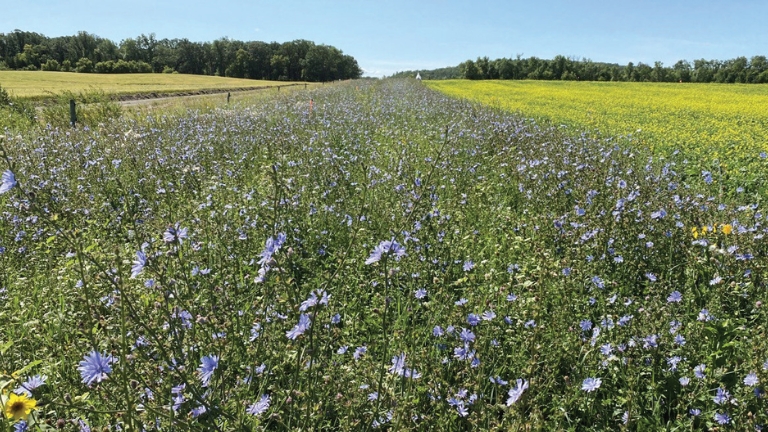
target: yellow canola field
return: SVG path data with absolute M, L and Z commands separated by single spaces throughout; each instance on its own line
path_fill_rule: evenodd
M 425 81 L 428 86 L 451 96 L 468 99 L 537 119 L 545 119 L 556 125 L 563 124 L 590 132 L 598 132 L 603 136 L 632 136 L 635 142 L 650 148 L 655 154 L 669 154 L 677 149 L 701 166 L 716 165 L 723 169 L 746 168 L 754 169 L 764 164 L 760 153 L 768 151 L 768 85 L 665 83 L 583 82 L 555 81 L 485 81 L 449 80 L 445 81 Z

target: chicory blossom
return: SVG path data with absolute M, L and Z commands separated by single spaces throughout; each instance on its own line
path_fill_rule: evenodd
M 14 173 L 9 170 L 5 170 L 0 178 L 0 194 L 7 192 L 17 185 L 17 182 Z
M 506 402 L 507 406 L 511 406 L 519 400 L 525 390 L 528 389 L 529 385 L 528 381 L 523 379 L 517 379 L 514 387 L 510 389 L 508 393 L 509 397 Z
M 133 263 L 131 270 L 131 278 L 134 278 L 140 274 L 146 266 L 148 261 L 146 256 L 143 252 L 139 250 L 136 254 L 137 258 Z
M 379 243 L 374 249 L 369 257 L 364 264 L 369 265 L 378 262 L 383 258 L 391 254 L 397 260 L 406 255 L 405 248 L 396 241 L 394 240 L 386 240 Z
M 257 416 L 261 414 L 267 410 L 270 405 L 270 396 L 266 394 L 263 394 L 260 399 L 260 400 L 254 403 L 247 408 L 246 412 L 251 415 Z
M 99 383 L 107 379 L 108 374 L 112 372 L 111 364 L 115 362 L 115 360 L 112 356 L 95 351 L 91 351 L 90 353 L 84 356 L 83 360 L 79 363 L 78 370 L 81 374 L 82 382 L 90 387 L 94 382 Z
M 200 366 L 197 370 L 200 375 L 200 379 L 203 387 L 207 387 L 209 385 L 214 372 L 218 367 L 219 361 L 219 357 L 215 355 L 202 357 Z
M 20 395 L 23 394 L 30 398 L 33 396 L 32 393 L 34 390 L 44 385 L 48 377 L 44 375 L 36 375 L 31 377 L 14 390 L 14 394 L 15 393 Z
M 311 320 L 308 314 L 301 314 L 299 320 L 298 324 L 294 326 L 291 330 L 286 332 L 286 337 L 294 341 L 299 336 L 305 333 L 309 328 L 311 324 Z
M 602 382 L 601 378 L 590 378 L 592 377 L 584 379 L 581 389 L 587 392 L 591 392 L 596 390 L 600 387 Z

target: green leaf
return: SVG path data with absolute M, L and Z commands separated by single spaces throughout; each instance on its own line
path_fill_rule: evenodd
M 20 376 L 24 374 L 31 369 L 38 365 L 42 363 L 42 360 L 36 360 L 31 362 L 22 368 L 14 372 L 13 375 L 18 376 Z

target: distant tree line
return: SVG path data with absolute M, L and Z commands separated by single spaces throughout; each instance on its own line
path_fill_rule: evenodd
M 253 41 L 247 42 L 223 38 L 210 42 L 193 42 L 186 39 L 163 39 L 157 40 L 154 33 L 126 39 L 117 44 L 110 40 L 82 31 L 75 35 L 50 38 L 38 33 L 15 30 L 9 34 L 0 33 L 0 69 L 62 71 L 89 73 L 176 73 L 223 76 L 242 78 L 297 81 L 329 81 L 343 79 L 359 78 L 363 73 L 356 60 L 335 47 L 302 40 L 281 43 Z
M 625 65 L 595 62 L 588 59 L 579 59 L 557 56 L 551 60 L 540 59 L 536 57 L 524 58 L 518 57 L 514 59 L 504 58 L 494 60 L 484 57 L 466 61 L 453 68 L 444 68 L 431 71 L 409 71 L 395 73 L 395 77 L 415 77 L 417 72 L 425 79 L 469 79 L 473 80 L 492 79 L 509 79 L 605 81 L 725 83 L 768 83 L 768 60 L 765 56 L 741 57 L 726 61 L 698 59 L 691 62 L 682 59 L 671 66 L 664 66 L 662 62 L 656 62 L 652 65 L 631 62 Z
M 400 78 L 415 77 L 418 73 L 424 80 L 456 79 L 461 78 L 460 70 L 458 66 L 451 66 L 453 67 L 448 67 L 431 70 L 418 70 L 398 72 L 389 77 L 392 78 Z

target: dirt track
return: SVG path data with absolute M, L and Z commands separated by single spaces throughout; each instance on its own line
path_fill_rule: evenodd
M 304 85 L 306 89 L 306 84 L 288 84 L 279 86 L 262 86 L 226 89 L 204 89 L 190 92 L 168 93 L 144 93 L 118 96 L 117 99 L 122 106 L 137 106 L 174 99 L 182 97 L 201 97 L 216 94 L 237 93 L 264 90 Z

